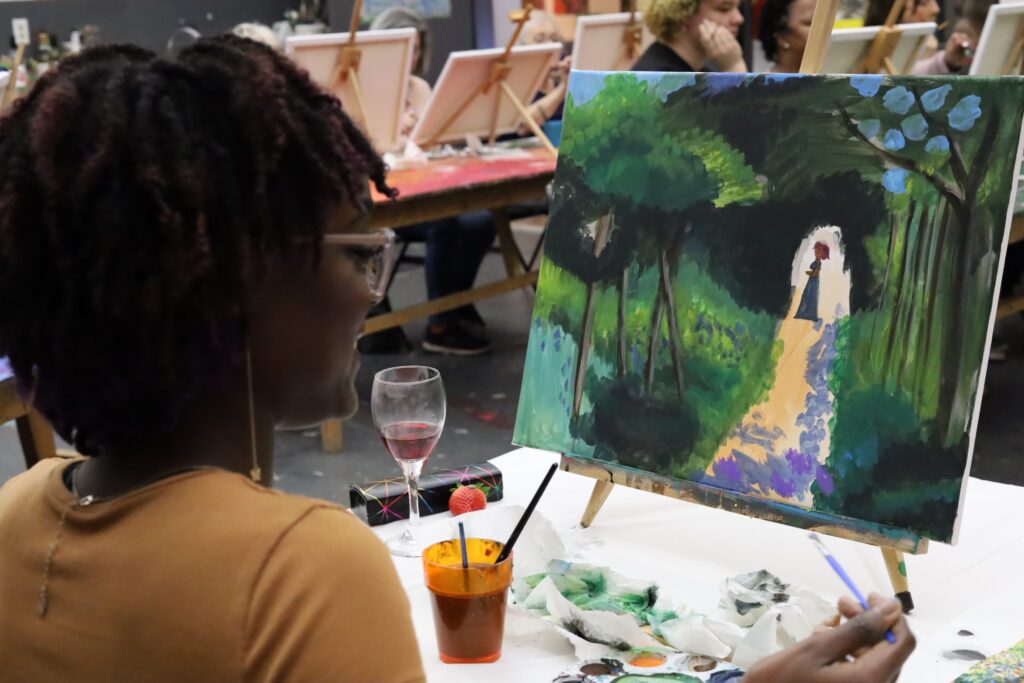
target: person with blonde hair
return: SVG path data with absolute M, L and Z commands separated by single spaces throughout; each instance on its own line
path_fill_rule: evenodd
M 737 36 L 744 19 L 740 11 L 738 0 L 644 0 L 641 4 L 645 22 L 656 39 L 633 66 L 633 71 L 692 72 L 711 70 L 726 72 L 746 72 L 747 68 Z

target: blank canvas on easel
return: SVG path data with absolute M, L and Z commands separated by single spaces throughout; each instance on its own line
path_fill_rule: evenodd
M 821 72 L 834 74 L 857 73 L 872 44 L 882 29 L 880 26 L 842 29 L 834 29 Z M 892 53 L 892 61 L 901 73 L 909 73 L 928 37 L 933 36 L 938 26 L 933 22 L 921 22 L 894 26 L 901 31 L 900 39 Z
M 796 524 L 796 518 L 829 528 L 872 528 L 878 539 L 903 531 L 940 541 L 955 540 L 969 467 L 1020 155 L 1024 80 L 1017 78 L 660 74 L 573 72 L 514 437 L 516 444 L 556 451 L 624 475 L 614 481 L 661 492 L 700 489 L 703 504 L 724 506 L 739 496 L 770 502 L 773 520 Z
M 458 109 L 472 93 L 488 80 L 494 65 L 505 53 L 504 47 L 486 50 L 458 51 L 450 53 L 430 100 L 411 136 L 412 140 L 422 146 L 427 145 L 441 133 L 438 142 L 462 141 L 468 134 L 483 138 L 489 136 L 495 121 L 494 132 L 498 135 L 515 133 L 523 123 L 522 116 L 508 97 L 500 96 L 496 86 L 476 97 L 456 116 Z M 507 62 L 509 70 L 506 82 L 519 101 L 527 105 L 532 101 L 560 55 L 562 47 L 559 43 L 512 47 Z M 495 116 L 495 101 L 498 108 Z
M 1006 74 L 1016 68 L 1016 73 L 1020 74 L 1021 52 L 1017 51 L 1016 60 L 1012 59 L 1014 51 L 1024 37 L 1024 2 L 1007 2 L 993 5 L 990 9 L 978 43 L 976 53 L 970 68 L 970 75 L 989 76 L 998 76 Z
M 343 33 L 288 37 L 285 51 L 296 63 L 305 68 L 316 82 L 332 91 L 341 101 L 346 113 L 365 129 L 377 148 L 382 151 L 394 151 L 401 146 L 400 126 L 405 106 L 416 37 L 416 29 L 407 29 L 357 32 L 354 47 L 362 53 L 357 72 L 368 120 L 363 123 L 357 97 L 351 81 L 343 80 L 331 87 L 340 51 L 349 45 L 349 33 Z
M 634 15 L 633 25 L 640 30 L 640 40 L 634 51 L 632 59 L 626 54 L 625 45 L 626 32 L 630 26 L 630 13 L 623 13 L 596 15 L 580 17 L 577 23 L 572 56 L 572 69 L 577 70 L 602 71 L 628 71 L 632 65 L 654 40 L 653 36 L 644 24 L 642 14 L 638 12 Z

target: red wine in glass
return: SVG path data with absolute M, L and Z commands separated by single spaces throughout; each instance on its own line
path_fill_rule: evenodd
M 386 447 L 396 460 L 410 462 L 424 461 L 429 457 L 441 434 L 441 424 L 425 422 L 405 421 L 383 425 L 379 430 L 380 435 Z
M 419 557 L 423 546 L 416 538 L 414 532 L 419 520 L 419 479 L 425 464 L 441 437 L 446 415 L 446 399 L 440 374 L 436 369 L 423 366 L 401 366 L 383 370 L 375 374 L 371 398 L 373 421 L 384 444 L 401 469 L 405 480 L 409 509 L 409 520 L 401 534 L 386 542 L 392 554 L 408 557 Z

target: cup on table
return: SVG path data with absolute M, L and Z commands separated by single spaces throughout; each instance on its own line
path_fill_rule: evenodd
M 486 539 L 466 538 L 468 569 L 463 568 L 460 543 L 457 539 L 436 543 L 423 550 L 422 557 L 425 580 L 431 598 L 440 659 L 447 663 L 483 663 L 494 662 L 500 658 L 504 629 L 507 595 L 512 578 L 512 565 L 511 556 L 498 564 L 493 564 L 503 548 L 503 543 Z

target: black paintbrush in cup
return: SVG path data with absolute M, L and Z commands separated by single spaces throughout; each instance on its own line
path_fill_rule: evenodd
M 503 548 L 495 561 L 496 564 L 501 562 L 508 558 L 514 545 L 528 522 L 536 506 L 547 487 L 557 468 L 557 463 L 551 465 L 543 480 Z

